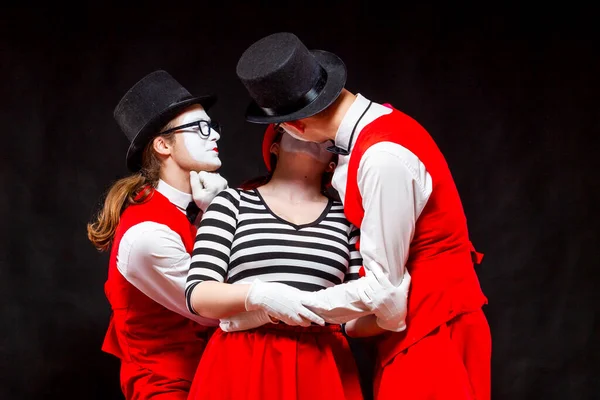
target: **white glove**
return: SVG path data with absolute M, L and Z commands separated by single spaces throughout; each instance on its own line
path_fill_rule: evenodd
M 384 329 L 396 332 L 400 332 L 406 330 L 407 299 L 411 281 L 411 276 L 405 268 L 405 270 L 402 281 L 398 287 L 392 284 L 384 273 L 380 265 L 374 261 L 369 264 L 370 267 L 366 274 L 365 278 L 373 278 L 367 280 L 369 284 L 360 292 L 360 296 L 363 301 L 377 317 L 377 322 L 378 326 Z
M 365 295 L 366 291 L 379 287 L 383 288 L 373 273 L 367 272 L 365 277 L 349 282 L 341 284 L 314 292 L 308 293 L 303 300 L 303 304 L 322 317 L 329 323 L 341 324 L 360 317 L 372 314 L 375 307 L 371 298 Z
M 396 287 L 391 283 L 378 264 L 372 263 L 365 276 L 357 280 L 342 284 L 315 292 L 309 293 L 303 300 L 304 305 L 324 318 L 327 322 L 340 324 L 372 313 L 379 317 L 381 323 L 380 327 L 387 329 L 397 322 L 393 330 L 404 329 L 399 323 L 404 321 L 406 313 L 406 294 L 410 285 L 410 275 L 405 271 L 405 277 L 400 287 Z
M 261 309 L 261 310 L 250 311 L 242 312 L 221 320 L 219 325 L 222 330 L 226 332 L 232 332 L 248 330 L 270 323 L 276 323 L 267 313 L 267 312 Z
M 298 325 L 306 327 L 313 322 L 320 325 L 324 325 L 325 321 L 302 304 L 303 297 L 311 292 L 303 292 L 291 286 L 275 282 L 264 282 L 256 278 L 251 285 L 245 300 L 245 306 L 247 311 L 262 310 L 266 311 L 269 315 L 289 325 L 295 326 Z
M 193 200 L 203 213 L 208 207 L 217 194 L 228 187 L 227 181 L 216 172 L 210 172 L 202 171 L 198 172 L 194 171 L 190 171 L 190 181 Z

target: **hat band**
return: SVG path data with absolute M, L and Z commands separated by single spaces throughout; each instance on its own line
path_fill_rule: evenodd
M 282 107 L 260 107 L 266 115 L 271 116 L 286 115 L 297 111 L 307 106 L 315 100 L 320 94 L 325 86 L 327 79 L 327 73 L 323 67 L 319 66 L 320 73 L 318 78 L 313 87 L 293 102 Z

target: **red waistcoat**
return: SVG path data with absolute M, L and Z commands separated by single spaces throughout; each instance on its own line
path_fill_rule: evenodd
M 102 348 L 106 352 L 114 355 L 126 362 L 132 362 L 166 377 L 181 379 L 192 381 L 197 366 L 204 348 L 207 328 L 193 321 L 167 309 L 145 295 L 126 280 L 117 269 L 116 259 L 121 239 L 128 229 L 140 223 L 150 221 L 165 225 L 179 234 L 188 253 L 193 250 L 196 229 L 178 209 L 165 197 L 157 191 L 153 190 L 149 200 L 142 204 L 128 206 L 122 214 L 115 236 L 110 255 L 108 277 L 105 286 L 105 292 L 112 309 L 112 315 Z
M 366 126 L 360 133 L 350 155 L 344 205 L 346 215 L 349 221 L 360 228 L 364 215 L 362 199 L 357 183 L 357 173 L 361 158 L 367 149 L 378 142 L 392 142 L 407 148 L 423 162 L 433 182 L 433 189 L 427 204 L 416 222 L 414 235 L 410 245 L 407 266 L 412 279 L 408 300 L 407 329 L 399 333 L 386 333 L 378 340 L 379 354 L 384 365 L 396 355 L 428 334 L 438 326 L 462 313 L 479 309 L 488 302 L 481 290 L 473 265 L 475 252 L 469 240 L 466 219 L 458 192 L 444 157 L 432 138 L 424 128 L 413 119 L 394 108 L 392 113 L 381 117 Z

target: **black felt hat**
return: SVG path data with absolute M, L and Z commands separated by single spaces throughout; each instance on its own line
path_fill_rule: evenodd
M 246 118 L 249 122 L 266 124 L 297 120 L 314 115 L 331 105 L 339 95 L 345 85 L 347 74 L 345 64 L 335 54 L 321 50 L 309 51 L 296 35 L 285 32 L 273 34 L 263 38 L 251 45 L 242 55 L 237 64 L 236 73 L 253 99 L 246 112 Z
M 113 114 L 116 121 L 131 143 L 128 150 L 126 158 L 127 168 L 133 172 L 138 172 L 141 168 L 143 150 L 150 141 L 159 134 L 159 130 L 184 109 L 194 104 L 200 104 L 206 110 L 216 102 L 217 98 L 213 95 L 193 96 L 165 70 L 158 70 L 147 75 L 136 83 L 121 99 L 115 109 Z

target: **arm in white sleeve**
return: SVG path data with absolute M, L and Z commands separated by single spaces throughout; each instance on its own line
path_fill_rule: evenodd
M 147 221 L 136 225 L 127 230 L 120 242 L 117 258 L 117 268 L 126 280 L 151 299 L 172 311 L 206 326 L 216 326 L 219 321 L 195 315 L 188 311 L 184 293 L 187 275 L 190 265 L 191 257 L 187 252 L 179 235 L 165 225 Z
M 409 255 L 410 245 L 414 234 L 416 223 L 432 192 L 432 180 L 424 165 L 417 156 L 401 145 L 383 141 L 371 147 L 364 155 L 358 172 L 358 185 L 362 196 L 365 213 L 361 228 L 362 233 L 361 250 L 365 265 L 379 265 L 390 281 L 392 285 L 405 288 L 405 293 L 392 301 L 384 300 L 392 307 L 387 310 L 377 309 L 373 312 L 378 316 L 377 323 L 380 327 L 394 331 L 401 331 L 406 328 L 405 319 L 407 312 L 407 300 L 410 281 L 403 283 L 403 279 L 407 279 L 405 268 Z M 390 310 L 394 310 L 394 316 L 390 315 Z
M 414 232 L 416 221 L 426 204 L 432 189 L 431 179 L 422 162 L 412 153 L 400 145 L 388 142 L 382 142 L 373 146 L 366 151 L 360 162 L 357 175 L 358 185 L 363 201 L 364 216 L 360 230 L 360 252 L 366 268 L 374 262 L 380 265 L 383 272 L 394 285 L 398 286 L 402 281 L 409 248 Z M 366 278 L 361 279 L 318 292 L 314 295 L 329 304 L 329 309 L 317 309 L 318 314 L 328 322 L 339 323 L 346 322 L 372 312 L 369 304 L 365 304 L 360 294 Z
M 358 172 L 358 186 L 362 197 L 365 213 L 361 227 L 360 252 L 365 265 L 369 265 L 372 260 L 380 265 L 393 284 L 398 286 L 402 280 L 416 223 L 432 192 L 432 181 L 422 162 L 409 150 L 395 143 L 381 142 L 368 149 L 361 160 Z

